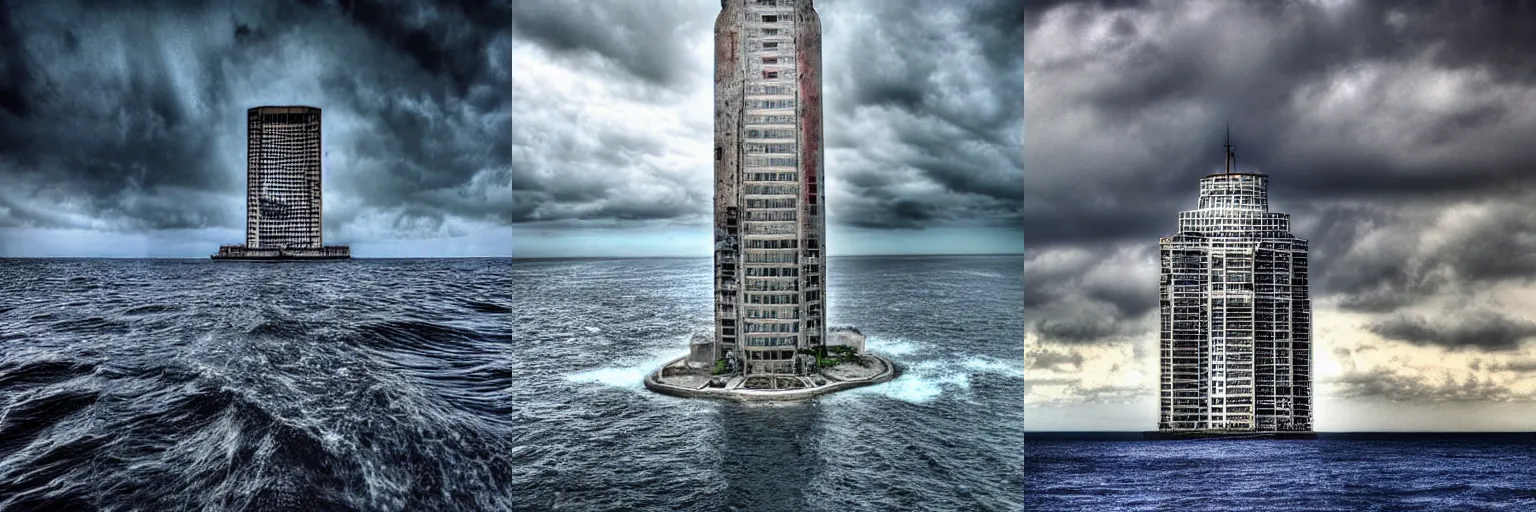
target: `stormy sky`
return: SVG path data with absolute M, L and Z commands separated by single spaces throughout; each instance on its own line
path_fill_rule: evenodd
M 0 256 L 207 257 L 221 244 L 244 241 L 245 111 L 252 106 L 301 104 L 323 108 L 324 241 L 351 245 L 356 257 L 509 255 L 513 211 L 510 157 L 511 15 L 509 1 L 345 1 L 105 2 L 60 0 L 45 2 L 0 1 Z
M 1026 347 L 1028 426 L 1034 430 L 1143 430 L 1157 427 L 1157 237 L 1173 234 L 1178 211 L 1194 208 L 1197 179 L 1223 165 L 1223 125 L 1230 121 L 1239 169 L 1270 174 L 1272 208 L 1292 214 L 1294 235 L 1311 240 L 1319 430 L 1530 430 L 1536 419 L 1536 148 L 1536 5 L 1526 2 L 1247 1 L 1035 2 L 1026 7 L 1025 108 Z
M 513 5 L 513 206 L 516 256 L 708 256 L 711 245 L 713 113 L 713 24 L 721 8 L 718 0 L 599 0 L 578 2 L 526 0 Z M 1015 253 L 1022 252 L 1023 166 L 1023 12 L 1017 0 L 918 1 L 914 0 L 815 0 L 822 21 L 829 247 L 830 254 Z

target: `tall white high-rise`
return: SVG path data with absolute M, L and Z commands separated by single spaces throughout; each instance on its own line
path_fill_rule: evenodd
M 799 351 L 823 349 L 826 337 L 824 318 L 824 230 L 820 22 L 810 0 L 724 0 L 715 25 L 715 287 L 715 348 L 718 357 L 738 361 L 744 374 L 805 374 L 815 370 L 814 358 Z
M 1197 209 L 1180 212 L 1178 233 L 1160 240 L 1161 384 L 1159 431 L 1311 432 L 1312 428 L 1312 340 L 1307 241 L 1291 235 L 1289 214 L 1268 211 L 1268 175 L 1237 172 L 1229 137 L 1225 172 L 1201 178 Z

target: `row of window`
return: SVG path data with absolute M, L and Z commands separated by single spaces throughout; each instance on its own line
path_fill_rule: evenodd
M 791 172 L 781 172 L 779 173 L 746 173 L 746 181 L 797 181 L 797 173 Z
M 792 129 L 781 129 L 750 129 L 746 130 L 746 138 L 776 139 L 791 139 L 795 138 L 795 131 Z
M 792 293 L 788 294 L 769 294 L 749 293 L 745 295 L 745 302 L 748 304 L 799 304 L 798 296 Z
M 744 122 L 749 125 L 792 125 L 796 124 L 796 118 L 791 115 L 747 115 Z
M 796 100 L 790 99 L 749 100 L 746 101 L 746 107 L 750 109 L 781 109 L 794 108 Z
M 751 249 L 793 249 L 797 248 L 797 240 L 765 239 L 747 239 L 745 242 L 745 247 Z
M 780 199 L 746 199 L 746 208 L 752 209 L 761 208 L 796 208 L 796 198 L 782 198 Z
M 750 264 L 755 263 L 797 263 L 796 253 L 792 252 L 750 253 L 745 254 L 745 262 Z
M 796 277 L 799 275 L 798 268 L 790 267 L 769 267 L 765 268 L 753 267 L 749 267 L 745 269 L 745 276 L 750 277 Z
M 747 166 L 758 167 L 794 167 L 797 163 L 797 157 L 747 157 L 745 161 Z
M 749 235 L 793 235 L 798 233 L 793 223 L 748 223 L 745 232 Z
M 752 347 L 759 347 L 796 346 L 798 337 L 762 337 L 760 338 L 747 338 L 745 341 L 745 346 Z
M 792 280 L 748 280 L 744 288 L 748 291 L 799 291 L 798 281 Z
M 746 308 L 746 318 L 753 319 L 800 319 L 800 309 L 797 307 L 788 307 L 786 308 L 774 308 L 766 309 Z
M 799 332 L 799 323 L 757 323 L 749 322 L 745 324 L 744 332 L 751 333 L 795 333 Z
M 788 221 L 792 222 L 797 220 L 797 212 L 794 210 L 770 210 L 766 211 L 747 211 L 746 220 L 751 221 Z
M 794 143 L 752 143 L 750 142 L 745 144 L 747 154 L 763 154 L 767 153 L 778 154 L 794 154 L 796 149 Z

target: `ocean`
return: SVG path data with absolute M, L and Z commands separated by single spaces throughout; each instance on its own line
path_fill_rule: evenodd
M 650 393 L 641 386 L 644 373 L 686 352 L 689 333 L 713 322 L 709 259 L 518 260 L 513 263 L 513 297 L 523 297 L 515 314 L 512 350 L 513 401 L 512 491 L 529 510 L 881 511 L 890 510 L 1019 510 L 1024 496 L 1022 256 L 968 256 L 964 257 L 840 257 L 828 261 L 828 325 L 854 325 L 869 336 L 868 349 L 889 356 L 906 371 L 893 381 L 790 404 L 745 404 L 677 398 Z
M 1053 511 L 1235 511 L 1256 510 L 1339 511 L 1536 511 L 1536 433 L 1451 434 L 1447 433 L 1323 433 L 1315 440 L 1216 440 L 1142 441 L 1139 433 L 1032 433 L 1027 434 L 1026 478 L 1021 494 L 1028 510 Z
M 515 348 L 511 326 L 515 302 L 510 259 L 475 260 L 362 260 L 323 262 L 249 263 L 197 260 L 0 260 L 0 510 L 505 510 L 517 507 L 511 487 L 522 448 L 509 395 L 515 358 L 535 355 Z

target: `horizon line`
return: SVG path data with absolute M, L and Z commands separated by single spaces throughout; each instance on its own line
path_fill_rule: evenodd
M 207 256 L 197 257 L 136 256 L 0 256 L 0 260 L 35 260 L 58 259 L 74 259 L 85 260 L 89 259 L 110 260 L 204 260 L 215 261 Z M 413 256 L 387 257 L 380 256 L 366 257 L 354 257 L 348 259 L 356 260 L 361 259 L 374 260 L 397 259 L 511 259 L 511 256 L 429 256 L 425 257 Z M 302 261 L 300 260 L 271 260 L 275 261 Z M 331 261 L 346 261 L 344 260 L 327 260 Z
M 530 260 L 584 259 L 705 259 L 712 258 L 712 255 L 676 255 L 672 256 L 512 256 L 511 259 Z M 924 257 L 947 256 L 1023 256 L 1023 253 L 931 253 L 925 254 L 897 253 L 895 254 L 863 254 L 835 255 L 827 256 L 828 259 L 836 258 L 861 257 Z
M 1314 430 L 1310 433 L 1323 434 L 1529 434 L 1536 435 L 1536 430 Z M 1024 435 L 1037 434 L 1140 434 L 1146 432 L 1157 432 L 1157 430 L 1025 430 Z

